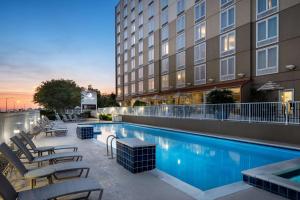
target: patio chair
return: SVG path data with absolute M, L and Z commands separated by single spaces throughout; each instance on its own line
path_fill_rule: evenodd
M 82 160 L 82 155 L 77 152 L 76 152 L 56 153 L 50 152 L 54 154 L 43 156 L 34 157 L 31 152 L 30 152 L 22 141 L 16 135 L 9 139 L 20 149 L 25 156 L 29 163 L 38 163 L 38 166 L 41 166 L 44 161 L 48 161 L 50 165 L 51 164 L 56 163 L 59 161 L 77 161 Z
M 20 174 L 20 175 L 26 179 L 30 179 L 31 181 L 31 187 L 33 188 L 36 184 L 36 179 L 41 178 L 47 178 L 50 184 L 51 182 L 52 184 L 52 176 L 57 180 L 62 180 L 60 179 L 79 177 L 83 174 L 84 170 L 86 171 L 85 176 L 86 177 L 88 176 L 90 168 L 88 164 L 82 161 L 76 162 L 60 163 L 46 166 L 34 169 L 27 169 L 21 161 L 13 151 L 8 147 L 6 143 L 2 143 L 1 145 L 0 143 L 0 151 L 7 161 L 15 168 Z M 80 173 L 76 176 L 67 175 L 63 176 L 62 175 L 61 177 L 62 173 L 69 172 L 71 171 L 77 171 Z
M 86 196 L 80 199 L 86 199 L 90 196 L 91 192 L 99 191 L 100 193 L 97 199 L 101 200 L 103 192 L 103 188 L 96 180 L 90 179 L 85 179 L 79 178 L 81 179 L 70 180 L 49 185 L 41 187 L 34 189 L 17 192 L 11 184 L 4 175 L 0 172 L 0 196 L 5 200 L 27 200 L 56 199 L 60 197 L 84 193 L 87 193 Z
M 49 146 L 37 147 L 32 140 L 32 139 L 29 135 L 31 134 L 25 133 L 23 130 L 20 134 L 20 135 L 26 142 L 25 146 L 26 145 L 28 144 L 34 153 L 38 153 L 39 157 L 40 155 L 41 157 L 44 152 L 48 152 L 48 154 L 50 150 L 51 154 L 53 152 L 55 153 L 56 150 L 66 150 L 70 149 L 76 152 L 78 151 L 78 147 L 77 146 L 67 145 L 53 146 Z
M 63 120 L 65 122 L 70 122 L 70 118 L 69 120 L 65 114 L 62 114 Z
M 72 116 L 72 114 L 66 114 L 66 115 L 71 122 L 75 122 L 76 121 Z

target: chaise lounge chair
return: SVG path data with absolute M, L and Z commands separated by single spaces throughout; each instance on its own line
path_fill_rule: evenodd
M 53 177 L 57 180 L 68 178 L 81 177 L 82 173 L 83 175 L 84 170 L 86 170 L 85 177 L 87 177 L 89 173 L 90 168 L 86 163 L 81 161 L 77 162 L 60 163 L 43 167 L 28 170 L 21 161 L 11 149 L 4 143 L 3 143 L 1 144 L 0 145 L 0 151 L 5 158 L 5 159 L 9 161 L 11 165 L 13 165 L 20 174 L 22 176 L 26 179 L 30 179 L 31 181 L 32 188 L 34 187 L 36 183 L 36 179 L 41 178 L 48 178 L 49 183 L 53 183 L 52 178 Z M 68 172 L 70 171 L 77 171 L 80 173 L 76 176 L 72 175 L 72 176 L 68 175 L 62 176 L 62 172 Z M 59 174 L 60 176 L 57 175 Z
M 77 161 L 82 160 L 82 155 L 77 152 L 56 153 L 54 153 L 49 155 L 37 157 L 34 157 L 31 152 L 30 152 L 22 141 L 16 136 L 12 136 L 14 137 L 10 138 L 13 143 L 20 149 L 30 163 L 38 163 L 38 166 L 42 166 L 41 165 L 44 161 L 48 161 L 50 165 L 51 164 L 56 163 L 59 161 Z
M 91 192 L 97 191 L 101 192 L 98 197 L 98 200 L 101 200 L 103 192 L 103 188 L 101 186 L 96 180 L 90 179 L 81 179 L 70 180 L 49 185 L 34 189 L 17 192 L 11 184 L 4 175 L 0 172 L 0 196 L 6 200 L 36 200 L 56 199 L 60 197 L 84 193 L 88 194 L 80 199 L 86 199 L 90 196 Z

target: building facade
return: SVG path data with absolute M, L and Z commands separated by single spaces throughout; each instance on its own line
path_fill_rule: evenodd
M 149 104 L 196 104 L 205 103 L 207 94 L 214 88 L 224 88 L 232 90 L 236 102 L 256 101 L 260 96 L 267 97 L 269 101 L 283 101 L 300 100 L 300 21 L 300 0 L 121 0 L 115 8 L 116 48 L 116 92 L 118 101 L 123 105 L 131 105 L 137 100 L 143 101 Z M 259 90 L 267 83 L 273 87 L 267 89 Z

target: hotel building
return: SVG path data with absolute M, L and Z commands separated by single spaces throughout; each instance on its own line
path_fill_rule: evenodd
M 196 104 L 205 103 L 207 94 L 214 88 L 226 88 L 232 90 L 236 102 L 249 102 L 258 92 L 263 90 L 263 95 L 267 95 L 269 101 L 283 101 L 300 100 L 300 20 L 300 0 L 120 0 L 115 9 L 115 21 L 116 89 L 117 99 L 123 105 L 132 105 L 134 101 L 139 100 L 152 104 L 166 103 L 171 104 Z

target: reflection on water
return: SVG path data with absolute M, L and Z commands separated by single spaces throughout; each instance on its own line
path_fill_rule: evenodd
M 199 136 L 177 132 L 150 128 L 126 124 L 97 124 L 103 134 L 98 136 L 98 140 L 105 143 L 106 137 L 112 134 L 116 135 L 120 138 L 137 138 L 141 140 L 151 142 L 157 144 L 156 152 L 157 156 L 157 168 L 169 174 L 202 190 L 206 190 L 241 180 L 241 171 L 251 168 L 260 166 L 271 163 L 294 158 L 300 156 L 299 152 L 250 144 Z

